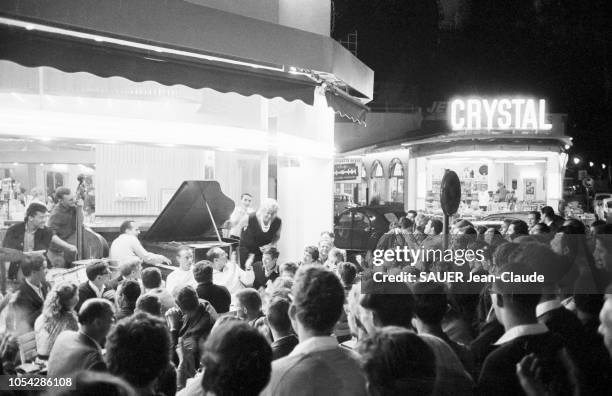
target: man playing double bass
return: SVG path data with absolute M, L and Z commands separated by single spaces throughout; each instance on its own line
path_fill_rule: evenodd
M 77 211 L 82 209 L 77 207 L 77 203 L 74 196 L 69 188 L 65 187 L 60 187 L 56 189 L 55 196 L 57 203 L 51 212 L 48 224 L 49 228 L 64 242 L 73 247 L 73 249 L 68 249 L 60 244 L 55 243 L 51 245 L 49 257 L 53 267 L 66 267 L 75 260 L 78 249 L 73 245 L 76 245 L 77 221 L 78 216 Z M 67 249 L 69 254 L 64 254 Z

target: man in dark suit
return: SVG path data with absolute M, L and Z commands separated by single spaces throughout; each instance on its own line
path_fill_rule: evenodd
M 12 311 L 10 327 L 14 329 L 20 334 L 33 330 L 36 318 L 41 314 L 44 301 L 50 288 L 45 279 L 46 271 L 46 259 L 42 256 L 34 255 L 21 262 L 21 267 L 24 277 L 12 304 Z
M 253 288 L 258 290 L 267 286 L 268 281 L 273 282 L 279 275 L 277 260 L 279 256 L 279 251 L 274 247 L 266 247 L 262 252 L 262 261 L 256 262 L 252 265 L 255 278 L 253 284 Z
M 195 281 L 198 282 L 196 290 L 199 299 L 203 299 L 209 302 L 219 314 L 229 312 L 229 309 L 231 301 L 231 296 L 226 287 L 213 284 L 213 265 L 210 261 L 204 260 L 195 264 L 192 269 Z
M 570 359 L 562 339 L 553 333 L 543 324 L 536 319 L 535 310 L 541 296 L 541 284 L 533 282 L 504 282 L 500 279 L 492 286 L 492 301 L 497 319 L 504 325 L 505 334 L 495 343 L 497 347 L 485 359 L 478 383 L 478 395 L 511 395 L 524 394 L 516 373 L 516 365 L 527 355 L 534 354 L 542 363 L 542 372 L 547 373 L 545 386 L 555 389 L 570 389 L 578 380 L 574 377 L 575 363 Z M 508 257 L 508 263 L 499 270 L 499 274 L 510 273 L 514 276 L 533 274 L 535 262 L 552 258 L 555 254 L 545 245 L 527 242 L 522 244 Z
M 106 284 L 109 280 L 110 276 L 110 271 L 107 264 L 103 261 L 100 260 L 89 265 L 86 269 L 87 281 L 80 284 L 78 289 L 79 301 L 75 309 L 78 312 L 85 301 L 92 298 L 103 298 L 112 299 L 113 293 L 106 288 Z
M 266 317 L 274 341 L 271 345 L 274 360 L 287 356 L 291 353 L 299 341 L 292 328 L 288 312 L 290 304 L 286 299 L 280 298 L 274 298 L 269 304 L 268 311 Z
M 86 301 L 80 309 L 78 318 L 80 327 L 78 332 L 68 330 L 60 333 L 51 351 L 48 362 L 48 377 L 65 377 L 70 376 L 79 371 L 84 370 L 105 371 L 106 367 L 101 353 L 104 342 L 115 320 L 114 309 L 111 303 L 104 299 L 94 298 Z
M 2 243 L 2 247 L 18 250 L 26 253 L 34 251 L 47 252 L 52 242 L 59 247 L 72 252 L 76 252 L 76 247 L 63 241 L 49 228 L 45 225 L 47 214 L 47 209 L 44 205 L 37 203 L 32 203 L 27 209 L 24 221 L 13 225 L 7 231 Z M 11 262 L 8 273 L 9 279 L 17 279 L 19 265 L 19 261 Z

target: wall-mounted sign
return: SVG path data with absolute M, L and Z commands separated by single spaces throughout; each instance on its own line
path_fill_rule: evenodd
M 357 164 L 353 163 L 347 163 L 343 164 L 334 164 L 334 181 L 354 180 L 358 178 L 359 174 Z
M 456 98 L 451 101 L 449 108 L 449 119 L 452 130 L 552 130 L 552 124 L 546 122 L 546 103 L 545 99 L 507 98 L 492 99 L 474 98 Z

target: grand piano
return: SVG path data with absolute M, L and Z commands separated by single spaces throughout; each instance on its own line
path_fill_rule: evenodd
M 204 181 L 184 181 L 169 201 L 147 232 L 141 235 L 141 241 L 144 248 L 150 252 L 163 255 L 172 261 L 172 266 L 160 264 L 153 265 L 160 269 L 164 278 L 177 267 L 176 256 L 178 249 L 182 246 L 187 246 L 193 251 L 194 263 L 205 259 L 207 251 L 214 247 L 221 247 L 230 255 L 238 244 L 238 240 L 222 237 L 220 230 L 221 225 L 229 218 L 235 206 L 234 201 L 222 193 L 219 182 L 212 180 Z M 144 268 L 150 265 L 144 264 Z

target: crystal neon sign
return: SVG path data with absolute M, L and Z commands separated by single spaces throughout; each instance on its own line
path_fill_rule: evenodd
M 553 125 L 546 122 L 546 101 L 542 99 L 510 98 L 492 99 L 472 98 L 456 98 L 450 102 L 450 122 L 452 130 L 551 130 Z

